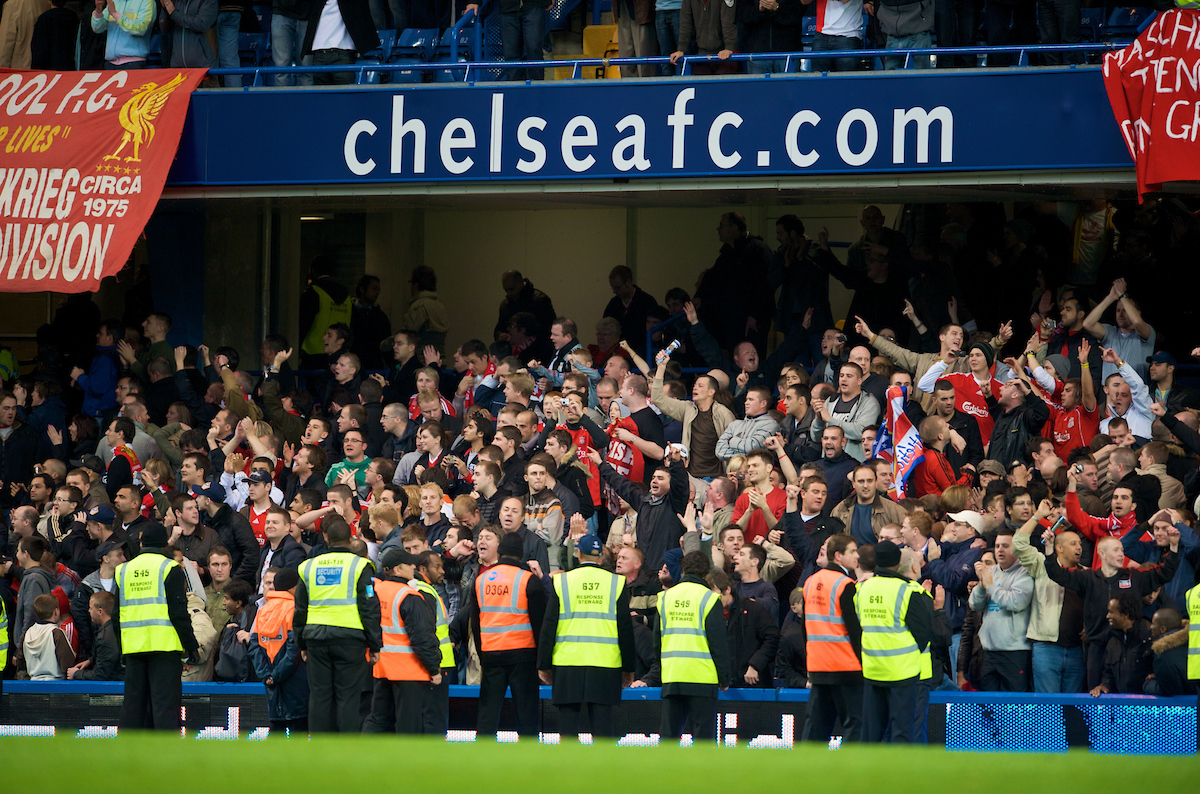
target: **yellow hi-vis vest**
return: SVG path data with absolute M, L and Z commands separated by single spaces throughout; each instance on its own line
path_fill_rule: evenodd
M 661 683 L 686 683 L 719 684 L 717 671 L 712 659 L 705 630 L 705 621 L 710 611 L 719 605 L 719 597 L 712 590 L 695 583 L 683 582 L 660 594 L 658 600 L 661 640 Z
M 3 671 L 7 666 L 9 642 L 8 620 L 5 608 L 2 600 L 0 600 L 0 671 Z
M 1189 620 L 1188 650 L 1187 661 L 1187 679 L 1192 680 L 1200 680 L 1200 584 L 1187 592 L 1185 599 Z
M 116 568 L 115 577 L 119 590 L 119 609 L 120 639 L 123 654 L 184 651 L 178 634 L 170 620 L 165 592 L 165 580 L 171 569 L 179 566 L 174 559 L 153 552 L 145 552 Z
M 862 658 L 864 679 L 879 681 L 900 681 L 920 676 L 922 667 L 921 654 L 912 635 L 904 624 L 912 592 L 923 592 L 922 588 L 907 580 L 877 575 L 860 584 L 856 589 L 855 604 L 862 629 Z
M 453 646 L 449 637 L 448 619 L 444 604 L 433 585 L 418 578 L 410 579 L 410 584 L 418 590 L 433 596 L 436 604 L 436 635 L 439 642 L 441 654 L 441 668 L 456 668 Z
M 319 303 L 317 313 L 300 347 L 303 353 L 315 355 L 324 351 L 323 337 L 330 326 L 339 322 L 349 326 L 352 318 L 352 296 L 348 294 L 344 301 L 338 304 L 333 303 L 331 296 L 322 288 L 312 283 L 311 287 L 317 295 Z
M 555 666 L 583 666 L 618 669 L 622 666 L 618 637 L 616 606 L 617 600 L 625 585 L 624 578 L 593 565 L 586 565 L 553 577 L 553 584 L 559 599 L 559 617 L 552 660 Z
M 359 577 L 370 568 L 366 560 L 349 552 L 335 551 L 323 554 L 302 564 L 299 571 L 306 588 L 308 597 L 307 625 L 319 625 L 364 630 L 357 606 L 357 584 Z

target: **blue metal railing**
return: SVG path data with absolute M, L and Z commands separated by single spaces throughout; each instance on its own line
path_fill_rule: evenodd
M 452 66 L 455 72 L 463 72 L 463 82 L 486 81 L 485 73 L 509 69 L 532 69 L 571 66 L 571 80 L 582 79 L 584 68 L 670 64 L 669 56 L 637 58 L 573 58 L 532 61 L 474 61 L 449 64 L 444 62 L 389 64 L 369 63 L 329 66 L 259 66 L 209 69 L 210 76 L 241 75 L 255 78 L 242 90 L 264 86 L 263 76 L 279 74 L 327 74 L 350 73 L 356 75 L 355 83 L 364 84 L 367 72 L 422 71 L 440 71 Z M 1122 49 L 1122 42 L 1079 44 L 987 46 L 952 48 L 874 49 L 778 53 L 739 53 L 731 55 L 725 62 L 740 64 L 768 61 L 784 61 L 786 73 L 797 73 L 802 61 L 830 61 L 836 58 L 871 59 L 905 57 L 904 69 L 914 68 L 917 58 L 932 56 L 992 55 L 1017 56 L 1017 67 L 1031 66 L 1031 56 L 1073 54 L 1094 55 Z M 681 57 L 682 76 L 693 76 L 693 65 L 721 63 L 716 55 L 693 55 Z M 481 25 L 475 25 L 472 57 L 478 59 L 481 48 Z M 838 77 L 881 73 L 876 72 L 837 72 Z M 457 55 L 457 37 L 452 41 L 452 59 Z M 778 75 L 764 74 L 741 76 L 768 78 Z M 1045 68 L 1077 68 L 1077 64 Z

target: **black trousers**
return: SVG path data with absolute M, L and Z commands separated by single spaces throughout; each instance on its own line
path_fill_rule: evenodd
M 375 679 L 371 713 L 364 725 L 364 732 L 369 733 L 387 732 L 393 730 L 399 734 L 419 734 L 423 732 L 425 706 L 428 701 L 431 683 L 419 681 L 393 681 L 385 679 Z
M 865 679 L 863 690 L 863 742 L 881 743 L 886 730 L 889 734 L 891 743 L 912 743 L 918 683 L 914 682 L 895 686 L 883 686 Z
M 691 734 L 694 741 L 716 741 L 716 720 L 717 698 L 710 696 L 664 695 L 662 699 L 662 724 L 660 732 L 663 738 L 678 739 L 685 733 Z
M 1087 684 L 1086 685 L 1088 691 L 1099 685 L 1102 680 L 1104 669 L 1106 642 L 1087 642 L 1084 647 L 1085 655 Z
M 584 710 L 588 712 L 587 724 L 590 732 L 594 738 L 600 737 L 611 738 L 616 736 L 612 706 L 592 703 L 557 704 L 559 716 L 561 742 L 575 738 L 582 732 Z
M 1032 665 L 1032 651 L 992 651 L 984 650 L 981 679 L 981 688 L 985 691 L 1014 692 L 1024 692 L 1030 689 Z
M 481 664 L 481 680 L 478 711 L 477 740 L 489 736 L 493 737 L 500 728 L 500 718 L 506 690 L 511 688 L 517 721 L 517 730 L 520 736 L 536 740 L 539 732 L 539 685 L 535 661 L 511 665 Z
M 423 733 L 430 735 L 445 736 L 448 730 L 449 714 L 449 673 L 453 673 L 453 668 L 442 668 L 442 682 L 437 685 L 431 685 L 428 691 L 426 701 L 423 707 Z
M 181 721 L 182 691 L 182 661 L 180 651 L 136 653 L 125 655 L 125 687 L 119 726 L 120 730 L 138 730 L 149 729 L 179 732 Z
M 307 649 L 307 668 L 310 691 L 309 712 L 309 728 L 314 733 L 329 732 L 360 733 L 363 727 L 362 692 L 369 684 L 371 668 L 366 656 L 366 646 L 356 643 L 323 645 L 309 645 Z
M 802 741 L 826 744 L 836 732 L 836 727 L 840 719 L 842 743 L 861 741 L 863 702 L 863 689 L 861 681 L 856 684 L 812 684 L 806 712 L 806 718 L 801 737 Z

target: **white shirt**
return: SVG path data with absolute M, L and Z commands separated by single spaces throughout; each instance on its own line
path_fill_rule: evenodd
M 1150 411 L 1151 399 L 1146 385 L 1127 362 L 1117 371 L 1125 380 L 1130 388 L 1132 400 L 1130 407 L 1122 417 L 1126 420 L 1133 435 L 1145 439 L 1152 438 L 1151 426 L 1155 417 Z M 1106 406 L 1108 414 L 1099 424 L 1099 433 L 1108 433 L 1109 423 L 1118 415 L 1110 404 Z
M 339 8 L 339 0 L 326 0 L 319 20 L 312 47 L 313 51 L 332 49 L 348 50 L 352 51 L 356 49 L 352 38 L 347 30 Z
M 849 0 L 845 2 L 838 0 L 817 0 L 817 15 L 816 32 L 831 36 L 837 36 L 863 38 L 863 0 Z

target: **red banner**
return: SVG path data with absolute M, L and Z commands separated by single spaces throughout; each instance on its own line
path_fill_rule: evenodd
M 157 203 L 177 149 L 191 92 L 206 73 L 203 69 L 84 72 L 0 71 L 0 292 L 80 292 L 96 290 L 102 278 L 122 269 Z
M 1104 60 L 1104 78 L 1111 105 L 1136 167 L 1139 201 L 1145 194 L 1161 190 L 1163 183 L 1200 180 L 1200 150 L 1197 146 L 1197 136 L 1200 131 L 1200 11 L 1192 9 L 1174 9 L 1159 14 L 1137 39 L 1121 51 L 1106 54 Z

